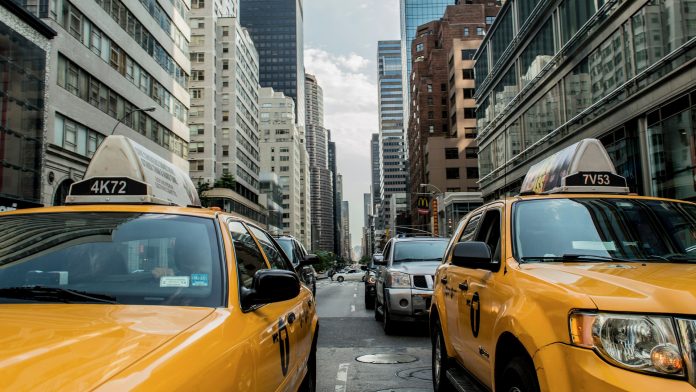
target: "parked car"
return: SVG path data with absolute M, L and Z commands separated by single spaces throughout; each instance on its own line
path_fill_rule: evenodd
M 309 288 L 310 288 L 314 296 L 316 296 L 316 272 L 313 267 L 307 263 L 303 263 L 304 260 L 309 259 L 316 260 L 316 255 L 307 253 L 307 252 L 301 243 L 291 236 L 285 235 L 276 236 L 276 240 L 291 261 L 292 264 L 304 284 Z
M 338 272 L 333 276 L 334 280 L 339 282 L 348 281 L 362 281 L 364 276 L 363 271 L 356 269 L 349 269 L 342 272 Z
M 382 321 L 385 333 L 390 334 L 394 332 L 394 321 L 427 321 L 428 317 L 433 289 L 433 278 L 437 267 L 441 262 L 448 242 L 448 238 L 426 237 L 392 238 L 384 248 L 383 260 L 377 262 L 375 309 L 375 320 Z

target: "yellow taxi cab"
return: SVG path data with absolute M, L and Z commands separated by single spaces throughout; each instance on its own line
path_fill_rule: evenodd
M 0 389 L 10 391 L 74 391 L 177 390 L 284 391 L 315 391 L 318 320 L 311 291 L 300 284 L 300 280 L 276 241 L 263 229 L 235 215 L 201 208 L 197 193 L 187 174 L 133 141 L 121 136 L 110 136 L 100 146 L 88 168 L 85 179 L 72 185 L 66 206 L 20 210 L 0 215 Z M 303 264 L 315 261 L 309 256 Z
M 492 390 L 510 392 L 553 391 L 695 391 L 696 378 L 696 204 L 682 201 L 630 195 L 624 178 L 617 175 L 610 158 L 599 141 L 589 138 L 562 150 L 532 167 L 524 180 L 520 196 L 492 202 L 471 212 L 460 222 L 437 271 L 430 320 L 433 362 L 434 391 Z

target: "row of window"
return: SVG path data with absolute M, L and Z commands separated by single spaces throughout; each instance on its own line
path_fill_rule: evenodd
M 140 0 L 140 3 L 148 10 L 150 14 L 157 22 L 164 31 L 169 34 L 173 41 L 185 54 L 188 53 L 188 42 L 185 36 L 172 21 L 162 7 L 158 4 L 156 0 Z M 170 0 L 170 1 L 180 13 L 184 20 L 187 20 L 186 12 L 182 12 L 183 8 L 185 11 L 185 5 L 181 4 L 181 0 Z M 108 0 L 100 0 L 103 2 Z
M 109 15 L 151 56 L 155 59 L 158 64 L 182 86 L 186 88 L 187 82 L 187 75 L 183 68 L 177 64 L 164 48 L 126 6 L 119 0 L 96 0 Z M 73 21 L 71 12 L 70 23 L 70 30 L 76 26 L 80 30 L 80 20 Z M 59 14 L 59 23 L 67 17 L 64 6 L 63 13 Z
M 454 167 L 445 169 L 446 179 L 450 180 L 451 179 L 460 179 L 460 167 Z M 475 179 L 479 178 L 479 171 L 478 167 L 466 167 L 466 179 Z
M 56 112 L 54 124 L 54 143 L 58 146 L 70 151 L 75 152 L 81 155 L 91 158 L 105 137 L 102 133 L 98 132 L 83 125 Z
M 102 31 L 98 28 L 75 7 L 68 2 L 64 2 L 63 6 L 70 16 L 70 23 L 62 25 L 72 35 L 104 61 L 126 78 L 133 84 L 182 122 L 187 123 L 188 111 L 184 105 L 177 99 L 160 83 L 146 71 L 131 57 Z M 76 21 L 80 21 L 79 29 L 76 28 Z
M 168 129 L 146 113 L 135 111 L 137 107 L 117 93 L 97 78 L 91 75 L 61 54 L 59 54 L 57 84 L 115 119 L 121 119 L 124 124 L 144 135 L 166 149 L 186 159 L 188 155 L 188 143 Z M 132 113 L 128 116 L 124 116 L 128 113 Z

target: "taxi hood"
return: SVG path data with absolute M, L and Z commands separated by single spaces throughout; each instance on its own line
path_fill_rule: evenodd
M 195 308 L 164 306 L 143 306 L 86 304 L 11 304 L 0 306 L 0 376 L 4 390 L 92 390 L 101 384 L 213 312 L 213 308 Z
M 674 263 L 530 263 L 520 265 L 521 270 L 537 278 L 571 291 L 588 295 L 594 301 L 599 311 L 609 311 L 684 314 L 694 314 L 696 307 L 696 264 Z

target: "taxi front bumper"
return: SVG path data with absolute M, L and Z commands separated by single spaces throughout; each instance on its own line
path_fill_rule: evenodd
M 541 391 L 601 391 L 605 392 L 618 391 L 667 391 L 674 392 L 687 391 L 692 392 L 696 390 L 686 379 L 675 379 L 639 373 L 620 368 L 607 363 L 592 350 L 577 347 L 562 343 L 555 343 L 544 347 L 535 353 L 534 360 Z
M 429 312 L 433 290 L 429 290 L 410 288 L 389 288 L 386 292 L 390 315 L 393 320 L 400 321 L 427 321 L 429 316 Z

